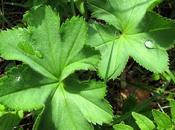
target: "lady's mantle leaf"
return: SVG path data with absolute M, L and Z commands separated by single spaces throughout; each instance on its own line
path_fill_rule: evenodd
M 100 124 L 100 126 L 103 122 L 108 123 L 112 120 L 112 116 L 111 109 L 108 105 L 108 104 L 103 98 L 105 95 L 106 88 L 104 84 L 99 82 L 97 83 L 93 81 L 89 82 L 78 82 L 77 80 L 73 79 L 68 79 L 63 83 L 65 84 L 60 84 L 58 88 L 51 99 L 48 99 L 47 106 L 45 107 L 41 116 L 38 120 L 41 123 L 36 123 L 35 129 L 37 130 L 41 130 L 45 129 L 46 130 L 50 129 L 55 130 L 55 129 L 60 130 L 91 130 L 93 129 L 92 125 L 87 122 L 89 122 L 95 124 Z
M 81 83 L 74 79 L 66 78 L 76 70 L 83 69 L 94 69 L 99 59 L 98 53 L 88 46 L 84 46 L 86 39 L 86 35 L 87 27 L 85 21 L 81 18 L 74 17 L 70 20 L 66 21 L 60 28 L 59 18 L 52 10 L 49 6 L 41 6 L 35 9 L 34 9 L 25 16 L 25 19 L 29 25 L 27 29 L 22 28 L 4 31 L 0 32 L 0 53 L 2 57 L 8 60 L 19 60 L 28 64 L 34 71 L 27 66 L 20 66 L 13 69 L 0 79 L 0 103 L 12 109 L 30 111 L 43 108 L 43 109 L 38 118 L 34 129 L 40 130 L 92 130 L 93 128 L 92 124 L 110 123 L 112 120 L 112 111 L 108 102 L 103 99 L 105 95 L 106 89 L 104 83 L 97 83 L 93 81 L 88 83 L 83 82 Z
M 150 6 L 156 2 L 158 0 L 99 0 L 101 1 L 95 0 L 88 0 L 89 4 L 90 7 L 93 11 L 92 15 L 97 18 L 100 19 L 101 19 L 107 22 L 123 32 L 128 33 L 133 32 L 138 24 L 140 23 L 146 12 L 149 6 Z
M 70 20 L 66 21 L 60 28 L 60 22 L 59 17 L 50 7 L 46 6 L 41 6 L 34 9 L 27 14 L 26 13 L 25 19 L 29 25 L 27 29 L 22 28 L 4 31 L 0 32 L 0 55 L 4 58 L 10 60 L 19 60 L 24 62 L 30 65 L 34 69 L 42 74 L 47 77 L 55 80 L 62 80 L 68 76 L 68 75 L 76 70 L 83 69 L 94 69 L 95 64 L 98 62 L 98 57 L 97 52 L 94 52 L 94 50 L 88 48 L 84 48 L 84 46 L 86 39 L 87 26 L 83 18 L 74 17 Z M 91 52 L 88 54 L 84 53 L 86 49 Z M 62 72 L 66 70 L 66 74 Z M 69 66 L 69 65 L 71 65 L 71 71 Z
M 27 66 L 19 66 L 16 68 L 14 68 L 9 71 L 5 76 L 0 79 L 0 103 L 13 109 L 20 110 L 30 111 L 35 109 L 39 109 L 43 107 L 45 102 L 51 93 L 54 91 L 58 84 L 53 81 L 48 79 L 37 73 L 31 69 Z
M 1 80 L 0 89 L 0 102 L 6 106 L 12 109 L 30 111 L 36 109 L 40 109 L 43 107 L 44 111 L 41 115 L 41 119 L 35 124 L 39 123 L 37 130 L 48 130 L 49 128 L 53 130 L 63 130 L 67 129 L 83 130 L 86 128 L 89 130 L 93 129 L 93 127 L 90 123 L 96 124 L 109 123 L 112 121 L 112 110 L 108 103 L 103 99 L 105 95 L 106 89 L 104 83 L 96 83 L 95 81 L 89 82 L 83 82 L 81 83 L 74 79 L 70 78 L 63 82 L 59 83 L 49 79 L 43 77 L 39 74 L 33 71 L 27 66 L 20 66 L 17 68 L 15 68 L 8 72 L 6 76 L 0 79 Z
M 168 69 L 168 55 L 166 49 L 170 47 L 174 44 L 175 40 L 174 36 L 175 32 L 175 22 L 171 20 L 166 19 L 154 13 L 150 12 L 145 13 L 147 10 L 156 0 L 110 0 L 103 0 L 99 1 L 93 0 L 89 0 L 89 5 L 93 11 L 93 16 L 100 19 L 104 20 L 109 24 L 102 25 L 94 23 L 90 26 L 89 33 L 88 44 L 100 50 L 102 55 L 101 60 L 99 64 L 99 72 L 101 77 L 107 80 L 109 79 L 113 79 L 120 75 L 126 65 L 127 61 L 130 56 L 134 58 L 134 60 L 147 69 L 153 72 L 160 73 Z

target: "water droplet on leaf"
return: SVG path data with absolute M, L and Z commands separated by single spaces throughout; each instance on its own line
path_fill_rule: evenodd
M 17 80 L 18 82 L 21 80 L 21 76 L 17 76 L 16 78 L 16 82 Z
M 150 49 L 154 49 L 155 48 L 155 44 L 150 40 L 146 40 L 145 43 L 144 43 L 146 48 Z
M 39 58 L 42 59 L 43 58 L 43 54 L 39 51 L 37 51 L 39 50 L 35 51 L 35 55 Z

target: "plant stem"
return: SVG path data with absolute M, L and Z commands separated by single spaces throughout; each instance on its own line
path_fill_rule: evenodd
M 174 84 L 175 84 L 175 75 L 169 70 L 166 71 L 171 78 Z
M 18 3 L 10 2 L 4 2 L 5 5 L 9 5 L 21 7 L 26 8 L 26 6 L 22 4 Z

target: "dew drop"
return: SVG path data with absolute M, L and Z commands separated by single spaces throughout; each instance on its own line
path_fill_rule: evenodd
M 155 44 L 150 40 L 146 40 L 145 43 L 144 43 L 146 48 L 150 49 L 154 49 L 155 48 Z
M 17 83 L 18 82 L 21 80 L 21 76 L 17 76 L 16 79 Z
M 43 58 L 43 54 L 39 51 L 37 51 L 39 50 L 35 51 L 35 55 L 39 58 L 42 59 Z

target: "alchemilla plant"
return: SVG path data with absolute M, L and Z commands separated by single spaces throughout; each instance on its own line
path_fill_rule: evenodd
M 7 60 L 15 60 L 23 62 L 19 65 L 11 68 L 0 78 L 0 103 L 3 109 L 0 109 L 0 121 L 3 116 L 7 114 L 14 114 L 7 120 L 2 120 L 2 124 L 16 117 L 16 123 L 24 116 L 18 112 L 24 111 L 28 112 L 39 111 L 32 130 L 93 130 L 95 125 L 112 125 L 113 116 L 112 108 L 109 103 L 105 98 L 106 94 L 106 82 L 111 79 L 116 79 L 122 72 L 130 56 L 142 66 L 155 73 L 169 72 L 169 60 L 167 50 L 174 46 L 175 22 L 159 15 L 152 11 L 153 7 L 161 1 L 157 0 L 90 0 L 84 1 L 80 0 L 72 1 L 61 1 L 64 3 L 74 4 L 75 2 L 78 9 L 83 16 L 73 16 L 65 21 L 61 19 L 56 9 L 46 3 L 38 4 L 24 14 L 24 20 L 26 27 L 17 27 L 0 32 L 0 56 Z M 74 73 L 79 70 L 91 70 L 96 71 L 102 80 L 100 81 L 91 80 L 85 81 L 80 81 Z M 139 123 L 139 119 L 143 118 L 152 124 L 151 130 L 155 128 L 154 124 L 149 120 L 133 112 L 133 116 Z M 85 8 L 85 4 L 92 13 L 93 19 L 85 19 Z M 7 128 L 7 125 L 2 125 L 0 130 L 12 129 L 13 125 Z M 96 19 L 102 20 L 104 22 L 97 22 Z M 133 129 L 129 126 L 124 126 L 129 128 Z M 153 114 L 157 113 L 154 110 Z
M 121 74 L 127 62 L 129 57 L 133 57 L 135 61 L 147 69 L 151 71 L 156 73 L 160 73 L 168 70 L 168 55 L 166 49 L 170 48 L 174 44 L 175 22 L 164 18 L 153 12 L 150 9 L 154 4 L 158 0 L 126 0 L 105 0 L 99 1 L 93 0 L 89 0 L 90 7 L 93 11 L 92 15 L 97 18 L 103 20 L 108 24 L 102 25 L 95 23 L 90 24 L 88 44 L 98 49 L 102 52 L 101 60 L 98 68 L 100 76 L 105 79 L 114 79 Z

